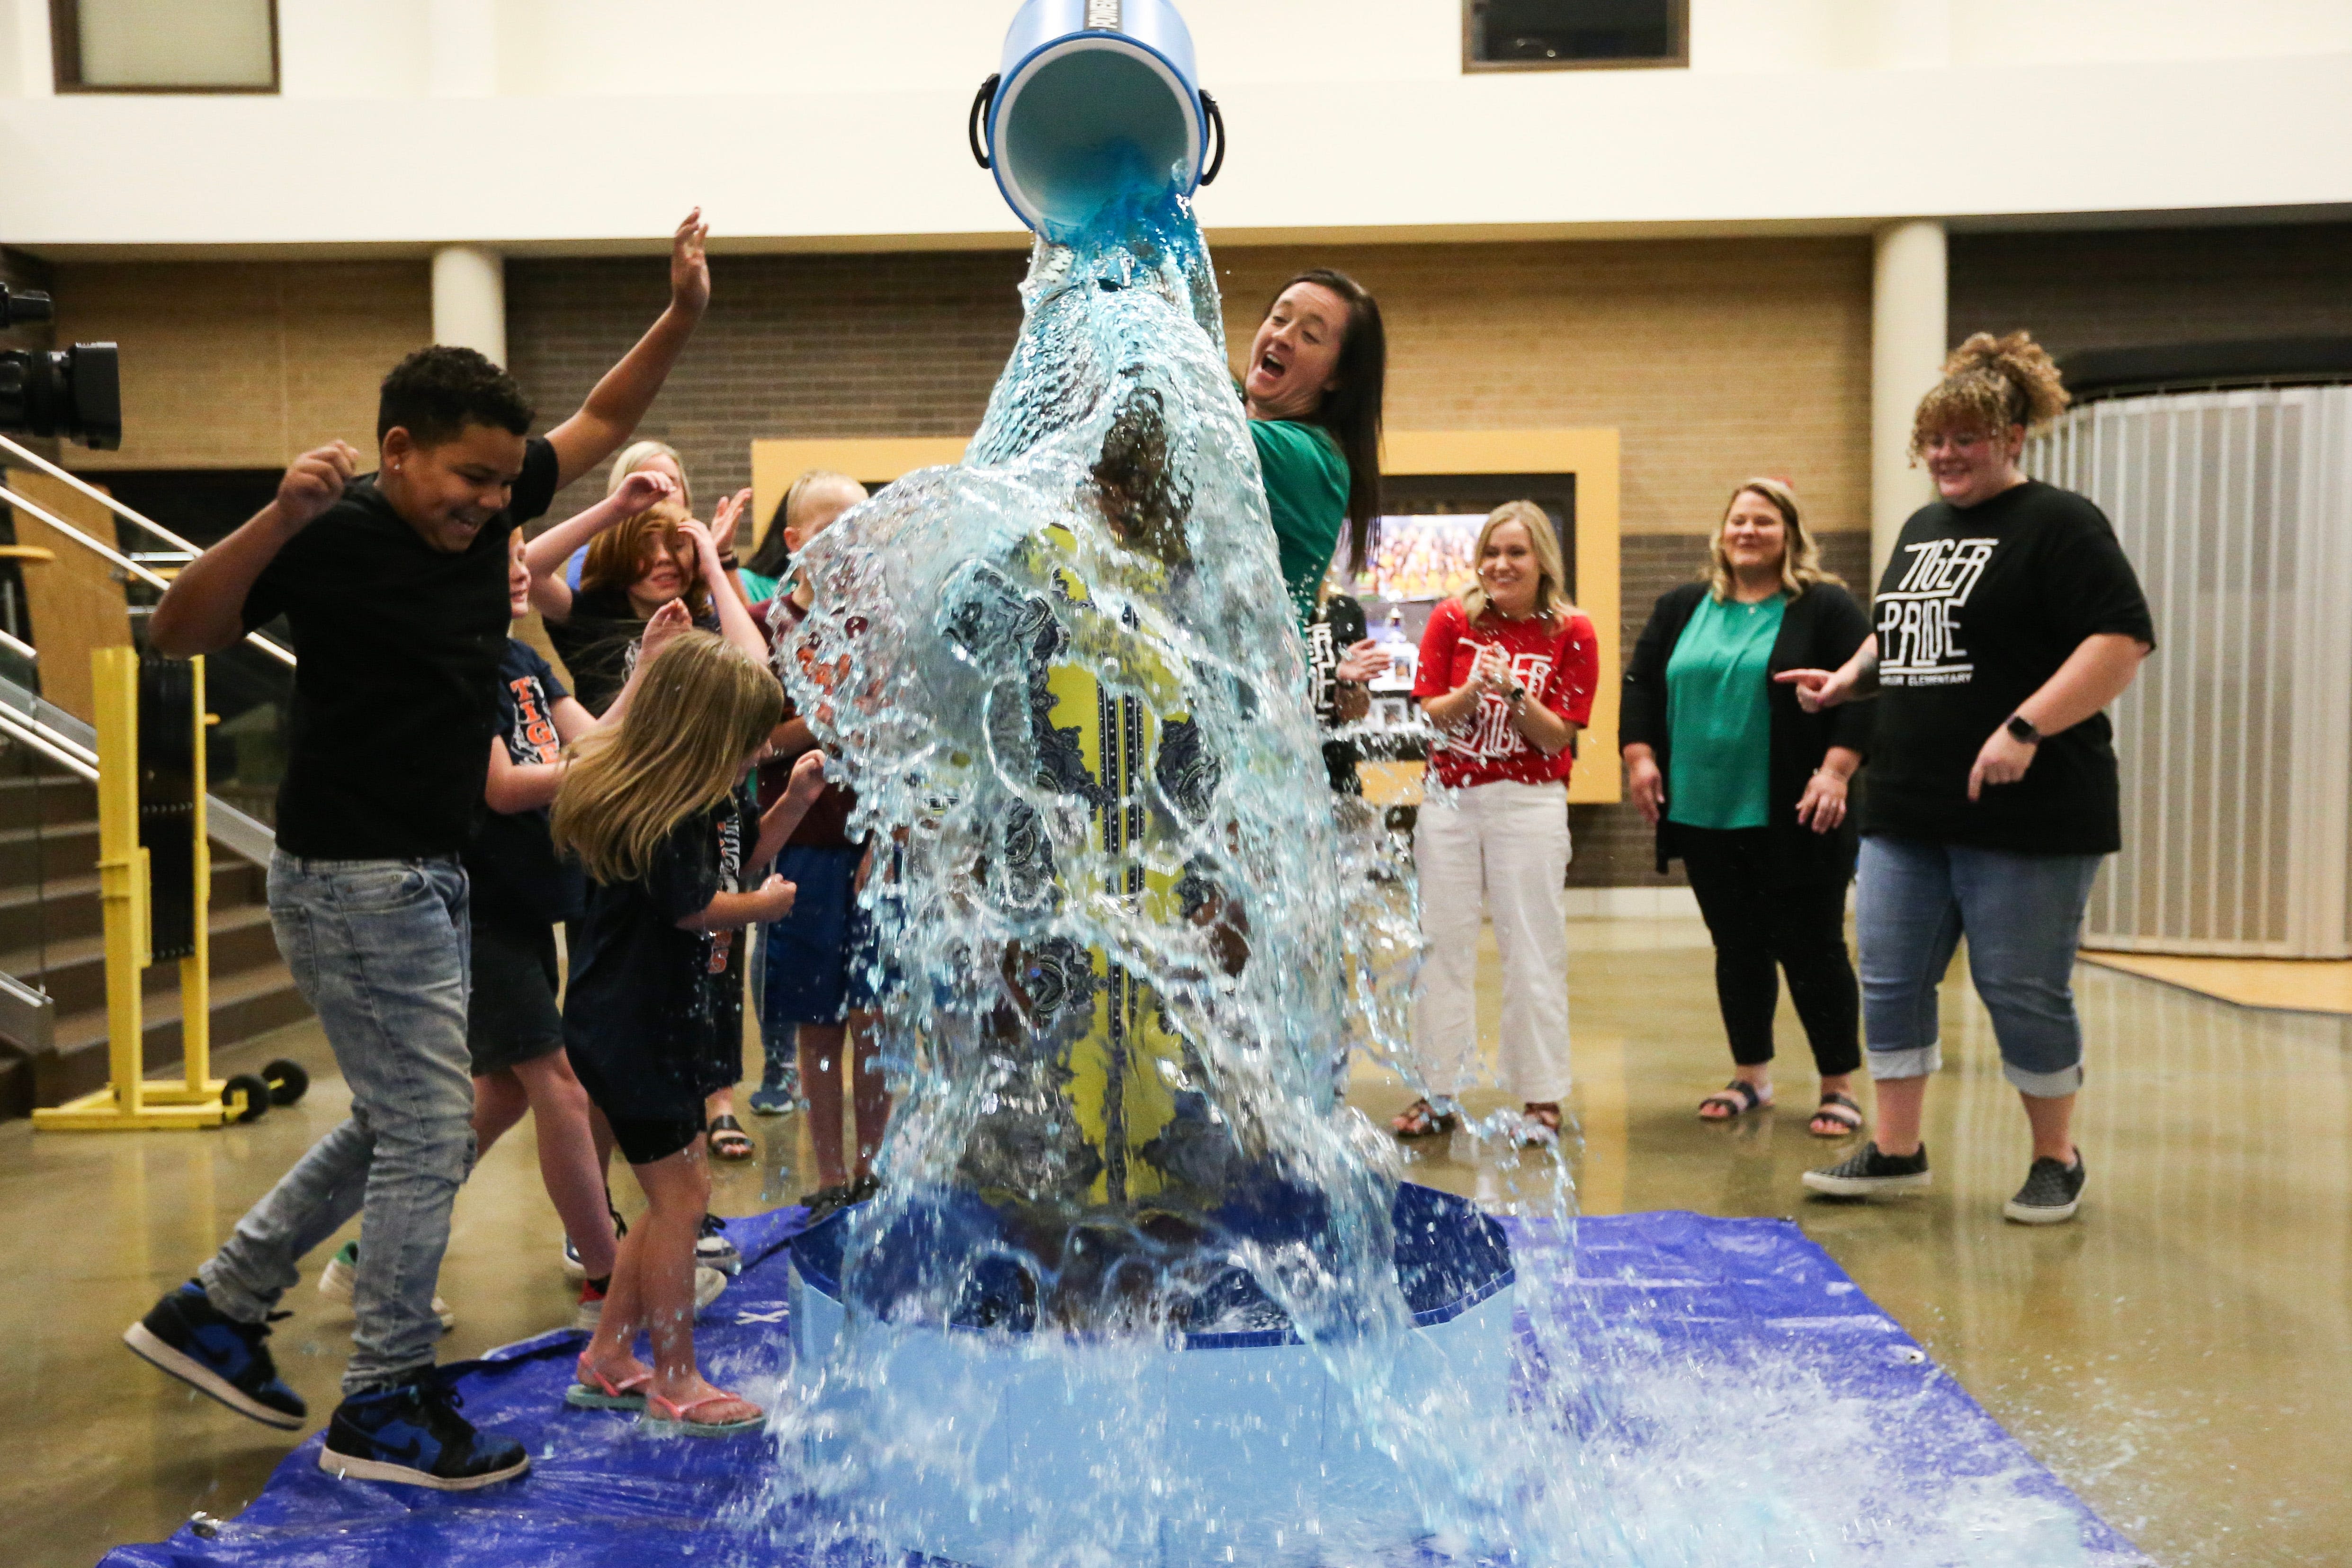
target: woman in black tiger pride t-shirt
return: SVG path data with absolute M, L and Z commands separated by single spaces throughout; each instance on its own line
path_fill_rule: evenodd
M 2153 624 L 2135 574 L 2105 517 L 2085 498 L 2027 479 L 2017 466 L 2028 428 L 2057 415 L 2067 402 L 2055 365 L 2027 333 L 1974 335 L 1953 353 L 1916 414 L 1912 451 L 1926 461 L 1941 498 L 1907 520 L 1879 586 L 1874 635 L 1841 669 L 1785 672 L 1808 710 L 1876 694 L 1879 705 L 1861 828 L 1857 910 L 1866 1041 L 1877 1100 L 1878 1136 L 1847 1162 L 1804 1175 L 1812 1191 L 1852 1197 L 1926 1185 L 1930 1178 L 1920 1128 L 1927 1078 L 1939 1068 L 1937 984 L 1966 933 L 1972 981 L 1990 1013 L 2007 1078 L 2020 1091 L 2032 1132 L 2033 1163 L 2006 1216 L 2044 1225 L 2073 1218 L 2086 1175 L 2070 1130 L 2083 1054 L 2070 978 L 2087 897 L 2101 858 L 2120 847 L 2117 768 L 2104 709 L 2126 689 L 2154 642 Z

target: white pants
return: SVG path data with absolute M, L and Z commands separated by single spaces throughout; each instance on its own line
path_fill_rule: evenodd
M 1514 1100 L 1539 1103 L 1564 1100 L 1570 1087 L 1564 879 L 1571 851 L 1564 784 L 1495 782 L 1456 792 L 1451 805 L 1430 801 L 1420 809 L 1414 842 L 1425 950 L 1414 1002 L 1412 1038 L 1431 1094 L 1454 1096 L 1475 1079 L 1477 1062 L 1475 977 L 1482 912 L 1492 920 L 1503 968 L 1499 1083 Z

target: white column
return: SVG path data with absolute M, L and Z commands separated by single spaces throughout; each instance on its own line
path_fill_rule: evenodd
M 1879 0 L 1871 10 L 1878 27 L 1876 58 L 1881 68 L 1895 69 L 1942 69 L 1951 63 L 1951 0 Z
M 1883 569 L 1905 520 L 1933 494 L 1923 470 L 1910 466 L 1908 451 L 1916 408 L 1921 397 L 1935 385 L 1948 349 L 1947 244 L 1943 225 L 1934 220 L 1912 220 L 1887 226 L 1874 236 L 1872 354 L 1872 524 L 1874 572 Z
M 473 348 L 501 366 L 506 363 L 507 345 L 502 261 L 498 253 L 479 246 L 455 245 L 439 247 L 433 256 L 432 275 L 433 336 L 436 343 Z
M 427 20 L 427 91 L 433 98 L 483 98 L 496 96 L 498 82 L 497 15 L 492 0 L 429 0 Z

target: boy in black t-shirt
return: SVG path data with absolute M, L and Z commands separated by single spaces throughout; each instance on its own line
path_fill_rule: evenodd
M 184 569 L 151 619 L 152 646 L 177 657 L 216 651 L 282 613 L 299 657 L 268 894 L 275 933 L 301 991 L 318 1015 L 352 1096 L 353 1116 L 331 1131 L 250 1211 L 194 1279 L 169 1293 L 124 1337 L 136 1353 L 245 1415 L 289 1430 L 303 1425 L 305 1403 L 276 1375 L 267 1323 L 304 1255 L 359 1213 L 354 1348 L 319 1463 L 332 1475 L 466 1490 L 523 1473 L 530 1460 L 520 1445 L 467 1424 L 433 1363 L 440 1322 L 431 1305 L 455 1195 L 474 1159 L 470 1063 L 466 1043 L 467 879 L 459 861 L 483 795 L 497 668 L 509 637 L 508 534 L 630 437 L 708 305 L 709 278 L 698 211 L 674 235 L 669 308 L 572 416 L 543 438 L 526 438 L 531 412 L 510 377 L 473 351 L 436 346 L 410 355 L 383 382 L 379 415 L 380 472 L 362 477 L 356 450 L 340 442 L 307 453 L 289 468 L 273 503 Z

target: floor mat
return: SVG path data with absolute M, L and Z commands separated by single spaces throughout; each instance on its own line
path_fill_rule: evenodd
M 1792 1223 L 1660 1212 L 1588 1219 L 1572 1226 L 1512 1222 L 1521 1284 L 1523 1387 L 1593 1463 L 1579 1507 L 1612 1528 L 1577 1541 L 1589 1562 L 1632 1564 L 1685 1561 L 1658 1532 L 1622 1522 L 1709 1510 L 1759 1542 L 1755 1560 L 1955 1568 L 2145 1564 L 2142 1557 L 2011 1437 Z M 110 1552 L 101 1568 L 285 1568 L 372 1563 L 614 1568 L 755 1562 L 784 1568 L 859 1568 L 909 1561 L 894 1552 L 797 1555 L 724 1522 L 751 1513 L 776 1471 L 765 1440 L 648 1439 L 624 1415 L 570 1411 L 561 1402 L 582 1337 L 560 1332 L 508 1347 L 462 1369 L 467 1417 L 526 1441 L 534 1467 L 524 1480 L 464 1495 L 336 1479 L 317 1468 L 318 1433 L 301 1443 L 238 1518 Z M 791 1208 L 729 1223 L 747 1267 L 698 1322 L 698 1345 L 712 1381 L 756 1396 L 782 1373 L 787 1350 L 785 1247 L 803 1215 Z M 1555 1310 L 1532 1327 L 1523 1310 L 1549 1301 Z M 1768 1543 L 1787 1530 L 1787 1555 Z

